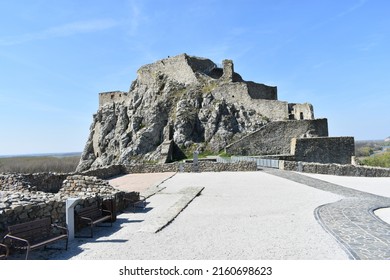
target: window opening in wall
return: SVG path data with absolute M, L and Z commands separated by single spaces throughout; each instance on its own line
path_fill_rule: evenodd
M 111 99 L 115 98 L 114 97 L 114 95 L 111 95 Z
M 303 120 L 304 118 L 303 112 L 300 112 L 300 120 Z

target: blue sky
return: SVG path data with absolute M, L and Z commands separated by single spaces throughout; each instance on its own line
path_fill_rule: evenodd
M 390 1 L 370 0 L 317 1 L 313 0 L 243 0 L 239 1 L 221 0 L 198 1 L 118 0 L 112 1 L 90 0 L 76 0 L 0 1 L 0 121 L 0 155 L 82 151 L 88 136 L 92 116 L 98 109 L 98 92 L 117 90 L 128 90 L 138 68 L 159 59 L 184 53 L 209 58 L 218 64 L 225 58 L 234 60 L 235 69 L 244 79 L 277 86 L 279 99 L 291 102 L 308 102 L 313 104 L 316 117 L 328 117 L 330 136 L 354 136 L 357 140 L 382 139 L 390 135 L 389 123 L 390 85 L 389 81 L 390 65 Z

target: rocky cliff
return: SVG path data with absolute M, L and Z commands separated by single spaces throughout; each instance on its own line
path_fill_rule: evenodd
M 208 151 L 214 153 L 221 151 L 225 146 L 258 129 L 270 121 L 283 120 L 296 116 L 291 113 L 295 105 L 277 100 L 276 88 L 257 83 L 244 81 L 239 74 L 235 73 L 232 60 L 223 60 L 223 67 L 219 67 L 211 60 L 182 54 L 174 57 L 170 57 L 142 67 L 137 72 L 137 79 L 132 83 L 128 92 L 113 92 L 101 93 L 99 97 L 99 108 L 93 119 L 89 136 L 77 171 L 115 164 L 128 164 L 134 162 L 164 162 L 182 158 L 196 149 L 202 152 Z M 311 105 L 305 107 L 312 111 Z

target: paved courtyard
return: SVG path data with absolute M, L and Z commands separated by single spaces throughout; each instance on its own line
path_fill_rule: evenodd
M 359 184 L 361 188 L 371 184 L 372 194 L 366 192 L 371 189 L 352 189 L 350 184 L 354 185 L 355 178 L 325 177 L 271 169 L 262 171 L 252 172 L 240 172 L 156 174 L 132 174 L 125 178 L 115 178 L 118 188 L 131 187 L 132 177 L 146 183 L 138 190 L 149 195 L 147 208 L 142 211 L 120 213 L 112 228 L 108 227 L 96 228 L 95 238 L 76 239 L 70 242 L 68 251 L 38 251 L 30 256 L 39 259 L 60 259 L 91 260 L 130 259 L 144 260 L 163 259 L 199 260 L 270 259 L 338 260 L 347 259 L 390 259 L 390 226 L 375 216 L 372 210 L 378 207 L 390 207 L 390 197 L 381 196 L 390 189 L 390 178 L 364 178 L 366 185 Z

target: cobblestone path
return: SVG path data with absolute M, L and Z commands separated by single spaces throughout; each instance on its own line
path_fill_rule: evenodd
M 316 218 L 326 231 L 333 235 L 349 255 L 351 259 L 374 260 L 383 260 L 390 259 L 390 225 L 384 222 L 374 215 L 373 211 L 380 208 L 390 207 L 390 198 L 380 196 L 352 189 L 303 175 L 303 174 L 275 169 L 264 169 L 264 172 L 274 175 L 299 183 L 321 190 L 334 193 L 344 197 L 339 201 L 320 206 L 315 210 L 314 214 Z

